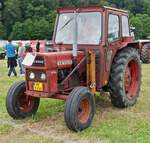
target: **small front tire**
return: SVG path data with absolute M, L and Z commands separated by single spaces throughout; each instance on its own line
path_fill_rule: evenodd
M 90 91 L 88 88 L 84 87 L 78 87 L 74 89 L 73 89 L 69 96 L 69 98 L 66 102 L 64 116 L 65 116 L 65 120 L 66 124 L 69 129 L 74 131 L 76 132 L 81 131 L 89 127 L 90 126 L 94 116 L 95 112 L 95 101 L 94 96 Z
M 39 98 L 28 96 L 25 94 L 26 89 L 25 82 L 25 81 L 20 81 L 11 86 L 9 90 L 8 91 L 6 99 L 6 108 L 9 115 L 15 119 L 24 118 L 30 116 L 31 116 L 37 112 L 39 106 L 40 100 Z

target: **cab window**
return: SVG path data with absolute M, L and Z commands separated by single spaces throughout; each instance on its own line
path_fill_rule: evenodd
M 126 16 L 122 16 L 122 36 L 126 37 L 124 36 L 129 36 L 130 35 L 129 28 L 129 24 L 128 17 Z
M 119 17 L 116 15 L 111 14 L 109 15 L 108 30 L 108 41 L 111 42 L 117 40 L 119 37 Z

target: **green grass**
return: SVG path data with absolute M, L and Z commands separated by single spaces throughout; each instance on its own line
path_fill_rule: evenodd
M 5 106 L 5 100 L 8 88 L 15 82 L 24 79 L 20 76 L 16 77 L 7 77 L 6 61 L 0 61 L 0 120 L 8 121 L 4 124 L 0 124 L 0 138 L 2 139 L 1 143 L 20 143 L 19 141 L 32 143 L 36 142 L 43 143 L 47 143 L 49 142 L 54 143 L 69 142 L 73 142 L 80 143 L 78 142 L 101 143 L 150 143 L 150 98 L 149 94 L 150 88 L 150 65 L 142 65 L 143 71 L 142 86 L 140 96 L 136 105 L 133 107 L 127 109 L 123 109 L 123 110 L 115 108 L 112 106 L 108 97 L 96 97 L 97 111 L 95 116 L 91 127 L 79 133 L 74 133 L 68 130 L 66 126 L 65 126 L 63 114 L 64 108 L 64 104 L 62 101 L 50 99 L 41 99 L 40 107 L 36 115 L 30 118 L 21 120 L 14 120 L 7 114 Z M 35 134 L 29 133 L 28 127 L 38 131 L 44 132 L 47 136 Z M 11 122 L 21 126 L 17 128 L 13 127 L 8 123 Z M 8 139 L 13 136 L 12 140 Z M 17 132 L 14 134 L 15 130 Z
M 2 124 L 1 126 L 0 124 L 0 134 L 6 134 L 10 132 L 14 129 L 11 125 L 6 124 Z
M 3 47 L 0 47 L 0 52 L 4 52 L 5 51 Z
M 6 142 L 13 143 L 63 143 L 60 141 L 56 141 L 52 139 L 48 138 L 40 137 L 42 136 L 30 135 L 26 135 L 22 137 L 14 138 L 13 140 L 9 140 Z

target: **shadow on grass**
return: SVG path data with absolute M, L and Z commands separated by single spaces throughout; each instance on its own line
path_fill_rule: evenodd
M 56 114 L 62 113 L 63 115 L 64 110 L 65 102 L 63 101 L 51 99 L 41 99 L 40 105 L 37 113 L 31 118 L 35 121 L 39 121 L 48 117 L 52 117 L 58 115 Z M 95 96 L 96 105 L 96 109 L 99 113 L 99 111 L 102 113 L 109 110 L 112 110 L 113 107 L 109 98 L 110 97 Z M 114 109 L 116 109 L 115 107 Z
M 35 121 L 41 121 L 41 120 L 46 118 L 49 117 L 55 116 L 60 113 L 64 111 L 64 102 L 59 100 L 49 99 L 41 99 L 39 108 L 36 114 L 37 115 L 35 115 L 31 118 Z

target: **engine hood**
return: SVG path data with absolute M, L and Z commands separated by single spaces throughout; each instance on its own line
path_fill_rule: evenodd
M 39 68 L 43 67 L 45 69 L 55 69 L 70 68 L 72 66 L 73 62 L 73 60 L 72 51 L 59 51 L 61 52 L 57 52 L 43 53 L 37 53 L 37 55 L 33 64 L 32 67 L 39 67 Z M 77 63 L 79 63 L 84 56 L 85 55 L 83 51 L 78 51 L 77 54 Z M 41 67 L 40 64 L 40 63 L 44 63 L 43 64 L 43 65 L 41 64 Z M 38 62 L 39 64 L 37 64 Z

